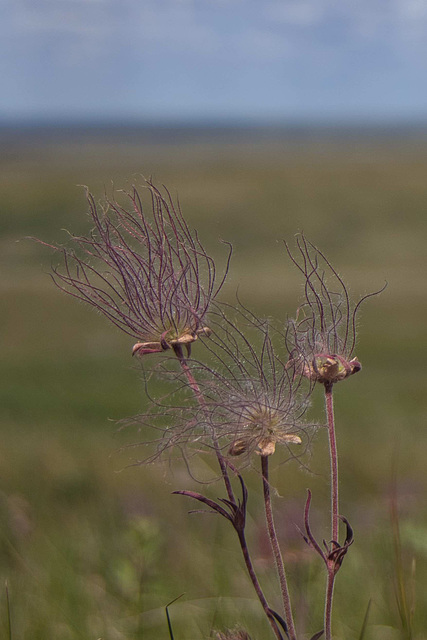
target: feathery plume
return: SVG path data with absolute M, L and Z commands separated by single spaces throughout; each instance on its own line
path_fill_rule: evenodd
M 128 210 L 114 199 L 99 205 L 88 191 L 89 214 L 94 227 L 88 236 L 71 236 L 72 247 L 52 247 L 63 254 L 63 268 L 53 268 L 53 279 L 61 289 L 92 306 L 108 318 L 114 325 L 137 340 L 132 353 L 140 356 L 185 347 L 189 354 L 191 345 L 199 336 L 210 334 L 204 323 L 211 303 L 224 284 L 231 253 L 230 249 L 224 275 L 218 285 L 214 260 L 207 254 L 196 233 L 190 229 L 181 211 L 165 188 L 164 195 L 147 179 L 145 186 L 151 198 L 151 211 L 147 215 L 137 188 L 133 187 L 125 196 L 131 205 Z
M 362 302 L 383 290 L 365 295 L 356 304 L 352 304 L 346 285 L 337 272 L 322 252 L 302 235 L 296 238 L 297 251 L 295 256 L 285 241 L 285 246 L 289 257 L 303 275 L 305 282 L 304 288 L 305 300 L 298 309 L 296 318 L 288 321 L 286 337 L 287 345 L 290 356 L 287 367 L 295 368 L 310 381 L 331 384 L 343 380 L 360 371 L 362 367 L 358 359 L 353 355 L 356 343 L 356 317 Z

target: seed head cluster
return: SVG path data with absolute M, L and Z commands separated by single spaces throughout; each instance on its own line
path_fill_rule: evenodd
M 115 325 L 136 340 L 132 353 L 139 356 L 168 351 L 179 358 L 180 371 L 173 380 L 182 379 L 179 391 L 186 387 L 185 401 L 165 406 L 161 401 L 154 401 L 156 419 L 151 411 L 134 419 L 156 430 L 157 449 L 150 461 L 165 451 L 193 444 L 201 448 L 213 448 L 228 457 L 271 456 L 279 445 L 297 445 L 306 440 L 311 430 L 302 420 L 315 382 L 334 384 L 360 371 L 361 365 L 353 354 L 356 336 L 356 315 L 361 304 L 369 295 L 352 305 L 344 282 L 324 255 L 302 235 L 297 237 L 295 256 L 285 242 L 288 255 L 304 277 L 305 299 L 294 320 L 290 320 L 284 337 L 239 304 L 232 312 L 230 306 L 214 302 L 227 276 L 231 248 L 222 279 L 218 283 L 215 264 L 185 220 L 180 209 L 165 188 L 162 192 L 148 179 L 143 190 L 149 201 L 148 214 L 137 187 L 121 194 L 120 202 L 113 198 L 99 205 L 88 192 L 89 214 L 94 228 L 88 236 L 71 236 L 71 247 L 53 247 L 63 255 L 63 265 L 53 270 L 54 281 L 63 290 L 97 309 Z M 206 359 L 191 360 L 191 346 L 202 335 Z
M 183 216 L 179 206 L 175 204 L 167 190 L 162 193 L 148 179 L 144 189 L 150 200 L 149 213 L 144 210 L 140 193 L 135 187 L 123 194 L 127 208 L 113 199 L 98 205 L 91 193 L 87 194 L 93 230 L 87 237 L 71 235 L 71 247 L 55 248 L 63 253 L 63 268 L 54 268 L 53 277 L 57 285 L 75 297 L 93 306 L 123 331 L 137 340 L 132 353 L 140 356 L 185 347 L 189 353 L 191 345 L 200 336 L 210 334 L 204 323 L 211 303 L 224 283 L 225 275 L 218 285 L 214 261 L 206 252 L 195 233 L 190 229 Z
M 353 306 L 345 283 L 322 252 L 302 235 L 297 237 L 295 255 L 285 242 L 286 249 L 290 258 L 302 274 L 304 279 L 304 302 L 299 308 L 295 319 L 289 321 L 287 329 L 287 348 L 290 355 L 288 366 L 294 368 L 311 381 L 326 384 L 332 384 L 345 379 L 361 370 L 361 364 L 353 354 L 356 342 L 356 317 L 362 302 L 375 293 L 366 295 Z
M 234 457 L 242 456 L 246 457 L 253 453 L 264 456 L 274 454 L 277 445 L 301 444 L 308 434 L 308 427 L 301 421 L 308 405 L 308 394 L 301 375 L 287 367 L 278 354 L 272 340 L 268 323 L 260 321 L 240 308 L 237 319 L 223 312 L 218 312 L 211 337 L 204 344 L 211 356 L 209 364 L 199 362 L 194 365 L 205 403 L 198 408 L 198 422 L 207 424 L 207 431 L 213 431 L 227 455 Z

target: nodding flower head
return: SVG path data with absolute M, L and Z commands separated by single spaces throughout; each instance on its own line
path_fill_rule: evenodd
M 199 421 L 208 424 L 220 446 L 230 456 L 250 456 L 253 452 L 265 457 L 274 453 L 277 445 L 301 444 L 306 437 L 309 429 L 301 420 L 308 405 L 308 396 L 300 384 L 301 378 L 295 371 L 285 367 L 274 348 L 268 325 L 261 322 L 247 312 L 239 311 L 239 317 L 249 325 L 244 332 L 241 324 L 227 314 L 221 314 L 221 319 L 213 324 L 213 333 L 205 345 L 211 352 L 210 364 L 192 363 L 205 401 L 199 411 Z
M 253 450 L 260 455 L 268 456 L 275 452 L 276 444 L 301 444 L 302 440 L 298 433 L 293 433 L 296 429 L 295 425 L 289 421 L 289 416 L 283 415 L 283 411 L 266 397 L 240 402 L 239 429 L 234 432 L 234 439 L 228 451 L 231 456 L 239 456 Z
M 332 265 L 321 251 L 301 235 L 296 238 L 297 249 L 294 255 L 286 243 L 287 254 L 303 275 L 305 282 L 304 288 L 305 300 L 298 310 L 296 318 L 288 322 L 287 333 L 287 345 L 290 356 L 288 365 L 294 368 L 311 381 L 326 384 L 332 384 L 345 379 L 361 370 L 361 364 L 353 354 L 356 342 L 356 317 L 362 302 L 383 290 L 365 295 L 355 304 L 351 303 L 347 287 Z
M 158 459 L 176 455 L 183 458 L 189 467 L 191 454 L 221 452 L 232 464 L 238 459 L 247 464 L 253 454 L 271 456 L 281 444 L 294 459 L 305 451 L 316 425 L 309 425 L 303 422 L 303 416 L 309 405 L 309 394 L 303 376 L 292 367 L 286 367 L 274 349 L 268 326 L 245 312 L 237 311 L 237 319 L 227 308 L 227 315 L 218 303 L 211 313 L 211 334 L 203 343 L 202 359 L 187 359 L 185 369 L 170 368 L 168 359 L 162 360 L 157 370 L 173 382 L 172 391 L 161 398 L 157 398 L 149 411 L 123 421 L 124 426 L 134 425 L 144 431 L 144 438 L 138 443 L 130 445 L 133 449 L 141 448 L 145 455 L 137 460 L 137 464 L 150 463 Z M 296 451 L 293 445 L 304 444 L 304 448 Z
M 179 206 L 175 204 L 166 188 L 163 194 L 148 180 L 145 185 L 150 198 L 149 213 L 143 207 L 140 194 L 135 187 L 123 194 L 128 204 L 127 208 L 111 199 L 99 206 L 91 194 L 87 194 L 90 218 L 94 226 L 90 234 L 84 237 L 71 236 L 72 248 L 54 248 L 63 252 L 64 269 L 54 269 L 53 278 L 58 286 L 75 297 L 91 305 L 102 313 L 114 324 L 137 341 L 132 352 L 139 356 L 171 350 L 182 352 L 183 346 L 190 353 L 191 344 L 200 336 L 209 334 L 209 328 L 205 326 L 205 320 L 210 304 L 223 285 L 228 268 L 228 261 L 223 279 L 217 284 L 214 260 L 206 253 L 195 232 L 190 231 Z

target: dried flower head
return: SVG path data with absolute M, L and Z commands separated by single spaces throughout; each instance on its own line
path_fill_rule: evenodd
M 254 452 L 265 457 L 275 453 L 276 445 L 300 444 L 308 432 L 301 419 L 308 405 L 308 397 L 300 384 L 301 378 L 292 368 L 286 367 L 275 351 L 268 324 L 262 322 L 240 308 L 237 319 L 218 311 L 219 320 L 214 322 L 214 330 L 211 337 L 205 344 L 212 354 L 210 363 L 193 363 L 204 400 L 198 412 L 198 422 L 207 424 L 207 432 L 212 431 L 223 449 L 231 456 L 249 455 Z M 242 327 L 242 321 L 246 323 L 246 327 Z
M 129 210 L 113 199 L 98 206 L 92 194 L 88 193 L 89 212 L 94 228 L 87 237 L 70 236 L 74 248 L 54 248 L 63 252 L 64 269 L 54 269 L 53 280 L 62 289 L 96 308 L 114 324 L 137 341 L 132 352 L 140 356 L 185 347 L 189 353 L 191 345 L 200 335 L 210 334 L 204 323 L 211 302 L 223 285 L 228 266 L 220 283 L 216 285 L 216 271 L 214 261 L 206 252 L 195 233 L 190 230 L 181 212 L 179 205 L 175 205 L 168 191 L 161 192 L 147 179 L 145 186 L 151 200 L 150 213 L 145 212 L 139 191 L 134 187 L 123 195 L 130 205 Z
M 230 310 L 217 305 L 211 316 L 212 333 L 203 343 L 202 359 L 191 359 L 186 361 L 192 372 L 194 382 L 190 382 L 184 371 L 177 372 L 166 359 L 161 362 L 161 375 L 172 377 L 173 391 L 161 399 L 157 398 L 149 412 L 125 421 L 125 425 L 134 424 L 144 431 L 143 440 L 130 446 L 149 450 L 147 454 L 135 463 L 146 463 L 174 453 L 188 461 L 192 453 L 221 451 L 224 456 L 248 461 L 253 452 L 264 457 L 275 453 L 277 445 L 286 445 L 291 456 L 295 458 L 297 453 L 290 445 L 305 445 L 303 451 L 298 451 L 298 457 L 305 450 L 315 426 L 304 424 L 303 416 L 309 405 L 310 390 L 303 384 L 304 378 L 295 368 L 286 366 L 275 350 L 268 325 L 241 310 L 234 316 Z
M 354 306 L 351 302 L 346 285 L 323 253 L 302 235 L 296 238 L 297 251 L 295 256 L 285 241 L 286 249 L 290 258 L 303 275 L 305 282 L 305 302 L 299 307 L 296 319 L 288 321 L 287 336 L 287 345 L 290 356 L 288 366 L 296 367 L 304 376 L 314 382 L 332 384 L 345 379 L 361 370 L 361 364 L 353 354 L 356 342 L 356 317 L 362 302 L 381 291 L 365 295 Z

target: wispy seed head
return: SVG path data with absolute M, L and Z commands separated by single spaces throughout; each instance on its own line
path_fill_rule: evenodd
M 294 254 L 285 242 L 289 257 L 303 275 L 305 281 L 304 288 L 305 300 L 299 308 L 295 319 L 289 321 L 287 328 L 287 345 L 290 356 L 288 366 L 296 367 L 301 374 L 314 382 L 331 384 L 345 379 L 361 370 L 361 364 L 353 354 L 356 343 L 356 316 L 363 301 L 380 291 L 363 296 L 356 304 L 352 303 L 345 283 L 323 253 L 302 235 L 296 237 L 296 250 Z
M 140 192 L 134 187 L 128 192 L 124 192 L 127 208 L 115 200 L 107 199 L 102 205 L 97 204 L 92 194 L 88 193 L 89 213 L 94 229 L 86 236 L 71 236 L 71 247 L 52 247 L 63 254 L 63 267 L 54 269 L 53 277 L 56 284 L 66 292 L 96 308 L 120 329 L 137 340 L 132 353 L 140 356 L 185 347 L 189 353 L 191 344 L 200 336 L 209 333 L 205 320 L 211 303 L 223 285 L 228 266 L 228 261 L 224 276 L 218 284 L 215 263 L 205 250 L 196 233 L 190 229 L 182 214 L 179 205 L 175 204 L 166 188 L 162 193 L 148 179 L 144 186 L 149 198 L 148 213 L 142 203 Z
M 293 369 L 286 368 L 275 349 L 268 324 L 260 321 L 248 312 L 240 308 L 235 319 L 230 313 L 218 313 L 218 320 L 213 321 L 213 334 L 204 344 L 211 351 L 209 363 L 193 363 L 205 402 L 198 411 L 198 421 L 209 425 L 223 450 L 231 456 L 249 456 L 252 452 L 264 456 L 274 454 L 277 445 L 300 444 L 307 435 L 308 429 L 301 419 L 308 405 L 308 393 L 301 383 L 302 377 Z

